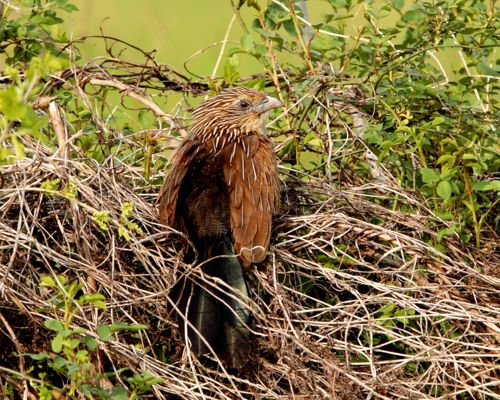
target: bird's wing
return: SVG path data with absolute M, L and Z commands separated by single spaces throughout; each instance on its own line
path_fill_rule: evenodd
M 165 180 L 158 199 L 159 207 L 160 222 L 177 229 L 183 230 L 179 224 L 180 221 L 176 221 L 176 209 L 179 192 L 183 181 L 189 169 L 195 153 L 197 149 L 198 143 L 190 140 L 185 140 L 174 153 L 172 157 L 172 166 Z
M 272 216 L 277 210 L 279 201 L 279 181 L 276 168 L 275 158 L 271 141 L 265 137 L 260 135 L 245 136 L 241 141 L 230 144 L 224 150 L 224 176 L 230 195 L 230 214 L 231 226 L 235 242 L 235 250 L 240 257 L 245 267 L 263 260 L 270 240 Z

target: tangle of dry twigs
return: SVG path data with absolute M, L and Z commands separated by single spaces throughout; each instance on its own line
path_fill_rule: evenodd
M 500 398 L 498 367 L 500 343 L 500 278 L 498 271 L 497 237 L 485 238 L 482 251 L 465 245 L 452 235 L 442 240 L 440 251 L 433 246 L 441 222 L 414 194 L 404 191 L 389 178 L 378 183 L 341 181 L 341 175 L 333 187 L 333 177 L 314 177 L 281 166 L 283 181 L 283 208 L 275 220 L 273 242 L 267 260 L 249 273 L 256 338 L 255 349 L 247 369 L 236 374 L 199 363 L 194 357 L 183 352 L 175 321 L 169 317 L 167 295 L 181 273 L 193 267 L 184 265 L 177 244 L 179 236 L 159 226 L 155 203 L 159 185 L 151 185 L 139 169 L 109 156 L 101 165 L 83 154 L 63 129 L 56 103 L 52 103 L 50 118 L 59 139 L 59 149 L 51 149 L 28 137 L 23 138 L 28 157 L 1 169 L 3 186 L 0 190 L 0 291 L 1 357 L 19 366 L 17 370 L 26 375 L 27 354 L 50 348 L 43 321 L 61 313 L 50 301 L 51 293 L 40 285 L 41 276 L 62 274 L 81 283 L 83 293 L 100 292 L 106 297 L 107 311 L 81 307 L 72 324 L 82 327 L 98 341 L 100 351 L 95 361 L 97 371 L 146 370 L 163 380 L 153 387 L 155 398 L 218 399 L 253 398 L 403 399 Z M 73 89 L 85 97 L 85 85 L 107 85 L 126 93 L 135 93 L 135 99 L 170 125 L 176 121 L 156 107 L 154 101 L 143 92 L 137 76 L 112 76 L 113 67 L 100 64 L 66 72 L 48 82 L 46 96 L 50 95 L 49 87 L 72 80 Z M 135 336 L 123 333 L 106 342 L 100 339 L 96 327 L 118 321 L 149 326 Z M 133 220 L 142 229 L 127 240 L 119 235 L 121 206 L 128 202 L 134 203 Z M 105 231 L 95 222 L 95 212 L 109 211 L 109 227 Z M 395 193 L 409 212 L 394 211 L 391 207 Z M 58 179 L 58 191 L 43 190 L 42 183 Z M 162 70 L 155 66 L 141 70 L 141 77 Z M 68 183 L 77 188 L 77 196 L 64 194 Z M 17 389 L 32 396 L 24 378 Z M 194 86 L 178 81 L 178 90 L 192 90 Z M 0 376 L 12 381 L 7 372 L 0 368 Z M 126 140 L 117 133 L 116 141 Z M 315 101 L 323 101 L 317 92 Z M 119 62 L 107 60 L 115 67 Z

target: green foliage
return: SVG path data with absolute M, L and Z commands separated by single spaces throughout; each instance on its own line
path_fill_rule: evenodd
M 122 331 L 129 331 L 131 332 L 143 330 L 147 328 L 147 326 L 140 324 L 129 324 L 122 322 L 118 322 L 108 325 L 102 325 L 98 327 L 97 332 L 100 338 L 104 341 L 110 341 L 115 333 Z
M 37 391 L 41 398 L 52 399 L 54 392 L 71 397 L 81 393 L 89 397 L 97 396 L 103 399 L 137 398 L 137 395 L 150 391 L 153 385 L 161 381 L 146 371 L 125 378 L 130 386 L 130 394 L 128 389 L 122 386 L 116 386 L 106 390 L 102 389 L 99 380 L 111 378 L 110 374 L 96 374 L 92 361 L 92 353 L 98 350 L 98 342 L 94 336 L 84 328 L 73 325 L 76 316 L 84 309 L 87 314 L 91 308 L 95 308 L 102 311 L 106 311 L 105 297 L 98 293 L 82 294 L 82 287 L 76 282 L 70 282 L 62 275 L 56 277 L 46 276 L 41 277 L 41 286 L 50 290 L 52 294 L 49 301 L 53 308 L 46 308 L 42 311 L 47 314 L 52 314 L 52 318 L 45 319 L 44 326 L 52 332 L 51 347 L 52 353 L 43 352 L 29 355 L 45 371 L 38 374 L 38 380 L 33 380 L 32 385 Z M 104 341 L 109 341 L 113 339 L 113 335 L 122 332 L 136 332 L 148 328 L 140 324 L 130 324 L 117 322 L 107 325 L 101 325 L 96 329 L 100 339 Z M 58 387 L 53 380 L 52 372 L 56 376 L 65 378 L 62 386 Z
M 102 231 L 109 231 L 109 223 L 114 223 L 118 228 L 118 232 L 119 236 L 124 238 L 127 241 L 131 239 L 131 233 L 142 234 L 143 232 L 137 223 L 130 221 L 133 212 L 134 206 L 132 202 L 127 202 L 122 204 L 120 217 L 118 221 L 114 221 L 111 219 L 109 211 L 94 211 L 92 216 L 94 220 Z
M 67 43 L 67 38 L 59 26 L 63 21 L 58 15 L 61 11 L 68 12 L 75 11 L 76 7 L 64 0 L 45 2 L 24 0 L 19 1 L 16 8 L 11 8 L 10 3 L 6 3 L 0 25 L 0 51 L 5 58 L 6 67 L 2 75 L 7 78 L 8 85 L 0 89 L 0 125 L 5 134 L 0 137 L 0 165 L 12 162 L 25 156 L 24 148 L 19 139 L 23 135 L 31 135 L 42 143 L 47 145 L 52 142 L 47 133 L 47 118 L 36 113 L 33 107 L 32 101 L 42 90 L 44 81 L 49 75 L 60 71 L 69 65 L 67 56 L 60 49 L 60 45 Z M 11 17 L 17 7 L 29 11 L 16 14 Z M 20 123 L 20 129 L 12 130 L 12 125 Z
M 40 187 L 41 187 L 42 190 L 47 191 L 47 195 L 52 195 L 55 193 L 51 193 L 59 190 L 60 182 L 62 181 L 58 178 L 56 179 L 43 181 Z
M 134 203 L 129 202 L 122 204 L 121 211 L 119 231 L 119 236 L 124 238 L 127 241 L 131 239 L 130 233 L 133 232 L 139 234 L 139 235 L 143 233 L 142 229 L 141 229 L 137 223 L 130 221 L 134 207 Z
M 93 214 L 93 218 L 94 220 L 102 231 L 108 231 L 108 223 L 110 222 L 110 218 L 109 211 L 95 211 Z
M 236 54 L 234 54 L 226 60 L 224 70 L 224 77 L 225 81 L 231 84 L 237 83 L 240 77 L 239 70 L 239 60 Z
M 376 323 L 386 327 L 392 329 L 399 323 L 403 325 L 409 325 L 415 316 L 415 310 L 411 309 L 400 308 L 393 304 L 389 304 L 383 307 L 382 307 L 377 316 Z
M 279 144 L 280 164 L 303 179 L 317 179 L 331 185 L 361 186 L 372 181 L 367 151 L 376 156 L 375 167 L 383 166 L 402 188 L 415 192 L 445 223 L 428 227 L 437 234 L 427 240 L 439 250 L 452 235 L 467 243 L 472 236 L 478 248 L 491 231 L 498 230 L 500 191 L 500 144 L 498 136 L 498 61 L 495 54 L 498 38 L 498 16 L 494 3 L 483 0 L 447 0 L 436 2 L 333 0 L 320 2 L 326 11 L 310 23 L 297 1 L 246 1 L 238 1 L 238 11 L 245 32 L 227 53 L 221 77 L 193 86 L 193 93 L 208 88 L 217 91 L 228 85 L 244 85 L 263 90 L 270 87 L 285 104 L 287 112 L 269 130 Z M 54 98 L 64 111 L 65 126 L 76 150 L 69 157 L 86 156 L 91 162 L 124 165 L 139 171 L 141 185 L 130 182 L 136 191 L 155 191 L 160 180 L 156 172 L 165 166 L 165 140 L 154 132 L 164 130 L 164 121 L 149 110 L 129 103 L 124 90 L 111 86 L 88 89 L 69 72 L 86 64 L 78 59 L 77 43 L 70 53 L 60 14 L 77 10 L 68 0 L 34 1 L 18 0 L 19 12 L 6 3 L 0 25 L 0 52 L 5 63 L 0 82 L 0 165 L 8 165 L 30 156 L 23 143 L 28 139 L 55 151 L 60 146 L 44 107 L 34 105 L 45 97 Z M 150 390 L 159 380 L 146 371 L 134 374 L 124 371 L 96 374 L 91 360 L 100 347 L 123 334 L 137 334 L 147 326 L 116 321 L 98 326 L 93 333 L 76 324 L 84 311 L 106 311 L 105 297 L 97 293 L 83 293 L 82 285 L 62 277 L 43 276 L 40 286 L 50 293 L 50 306 L 40 311 L 47 317 L 44 325 L 50 335 L 50 351 L 30 355 L 40 373 L 30 382 L 41 399 L 53 399 L 57 394 L 108 399 L 137 398 Z M 38 188 L 51 198 L 61 197 L 89 212 L 98 228 L 107 234 L 114 228 L 125 242 L 144 232 L 133 218 L 134 202 L 123 203 L 119 214 L 78 202 L 79 186 L 75 181 L 56 179 L 43 180 Z M 401 327 L 414 328 L 420 318 L 414 309 L 388 304 L 374 309 L 374 326 L 386 333 L 360 336 L 365 343 L 381 345 L 392 341 L 391 334 Z M 169 87 L 161 66 L 151 71 L 140 65 L 138 74 L 126 63 L 128 70 L 109 67 L 109 78 L 118 81 L 132 75 L 131 93 L 144 90 L 147 98 L 159 102 Z M 359 266 L 344 244 L 338 244 L 340 258 L 321 253 L 315 261 L 334 273 L 348 265 Z M 405 213 L 409 209 L 396 195 L 385 193 L 385 199 L 373 198 L 379 205 Z M 262 68 L 254 76 L 246 77 L 239 71 L 245 57 L 255 58 Z M 294 283 L 294 287 L 311 296 L 319 289 L 317 280 L 305 278 Z M 456 326 L 448 320 L 435 321 L 442 334 L 454 339 L 460 333 Z M 426 369 L 425 365 L 414 362 L 404 366 L 410 374 Z M 107 391 L 98 386 L 98 379 L 111 379 L 114 386 Z M 338 299 L 334 293 L 321 293 L 330 305 Z M 392 351 L 410 355 L 411 348 L 400 345 Z M 184 127 L 175 126 L 167 135 L 178 136 Z M 140 80 L 149 74 L 159 87 Z M 179 104 L 192 106 L 188 92 Z M 93 74 L 105 66 L 87 66 Z M 282 114 L 282 110 L 274 110 L 272 117 Z M 372 223 L 384 224 L 382 217 Z M 127 388 L 115 382 L 127 382 Z M 184 90 L 180 83 L 174 90 Z M 366 356 L 356 360 L 366 362 Z
M 478 247 L 482 228 L 496 228 L 500 183 L 494 174 L 500 168 L 499 141 L 496 134 L 498 91 L 495 60 L 497 17 L 493 2 L 472 0 L 451 0 L 435 3 L 394 1 L 384 3 L 353 1 L 324 1 L 322 17 L 309 23 L 298 2 L 241 2 L 239 12 L 252 19 L 238 45 L 230 49 L 224 64 L 223 79 L 209 82 L 213 90 L 219 90 L 223 84 L 242 84 L 263 89 L 270 81 L 260 76 L 242 81 L 240 70 L 241 54 L 253 57 L 260 63 L 281 97 L 291 109 L 284 117 L 278 129 L 294 133 L 280 137 L 284 142 L 280 153 L 283 163 L 315 175 L 331 175 L 347 169 L 360 176 L 367 171 L 366 163 L 355 154 L 362 139 L 378 159 L 404 187 L 419 191 L 436 213 L 455 223 L 457 233 L 466 238 L 472 228 Z M 25 0 L 19 3 L 28 11 L 17 14 L 7 5 L 4 10 L 0 39 L 0 49 L 4 53 L 7 66 L 3 72 L 8 84 L 0 88 L 0 122 L 4 133 L 0 138 L 0 164 L 7 164 L 26 156 L 21 138 L 28 134 L 47 146 L 56 146 L 56 139 L 44 116 L 34 110 L 33 101 L 40 95 L 49 76 L 69 67 L 69 53 L 62 51 L 69 40 L 61 26 L 61 13 L 77 11 L 69 1 L 34 2 Z M 107 88 L 94 95 L 95 104 L 101 104 L 100 111 L 109 114 L 109 129 L 118 129 L 137 143 L 143 143 L 143 153 L 134 151 L 126 145 L 114 145 L 103 129 L 96 127 L 94 115 L 99 107 L 92 109 L 64 87 L 51 92 L 67 110 L 66 117 L 74 132 L 81 132 L 76 141 L 84 153 L 100 162 L 111 155 L 130 164 L 142 163 L 146 179 L 165 162 L 154 156 L 161 148 L 162 143 L 152 138 L 150 133 L 134 134 L 128 114 L 119 115 L 106 103 L 114 96 Z M 347 103 L 372 117 L 352 148 L 352 152 L 340 162 L 326 156 L 341 150 L 347 138 L 345 129 L 332 128 L 336 123 L 351 124 L 351 115 L 342 111 L 345 107 L 332 107 L 327 114 L 323 105 L 337 102 Z M 123 220 L 119 228 L 122 237 L 129 241 L 130 232 L 140 233 L 136 227 Z M 136 117 L 141 127 L 152 123 L 151 114 L 141 110 Z M 363 96 L 346 100 L 344 88 L 358 87 Z M 105 216 L 95 215 L 101 229 L 106 230 Z M 68 199 L 77 194 L 69 186 L 62 189 Z M 278 63 L 288 69 L 279 72 Z
M 134 374 L 131 378 L 127 378 L 127 381 L 133 389 L 130 398 L 135 399 L 139 395 L 149 392 L 154 384 L 162 382 L 162 380 L 158 378 L 155 378 L 152 374 L 147 371 L 138 374 Z
M 258 59 L 276 84 L 280 73 L 276 68 L 276 59 L 289 63 L 288 79 L 293 79 L 293 96 L 286 99 L 288 106 L 299 100 L 298 106 L 286 115 L 283 128 L 297 133 L 286 139 L 279 156 L 293 168 L 316 174 L 338 173 L 339 163 L 325 165 L 326 141 L 330 140 L 333 154 L 345 146 L 345 129 L 330 129 L 324 122 L 327 113 L 323 105 L 338 100 L 372 116 L 362 136 L 381 164 L 388 168 L 404 187 L 419 191 L 437 214 L 455 222 L 454 228 L 465 241 L 471 227 L 478 247 L 482 228 L 495 229 L 500 192 L 495 174 L 500 168 L 500 144 L 496 130 L 498 123 L 498 85 L 495 53 L 498 22 L 493 2 L 472 0 L 452 0 L 435 3 L 397 1 L 388 2 L 330 1 L 331 12 L 324 14 L 321 22 L 305 25 L 302 11 L 296 2 L 270 2 L 264 8 L 260 2 L 245 2 L 255 16 L 248 33 L 242 37 L 240 46 L 231 50 L 230 54 L 245 53 Z M 358 87 L 365 95 L 347 100 L 342 95 L 345 84 Z M 356 170 L 366 169 L 358 158 L 347 158 L 341 168 Z M 350 121 L 350 114 L 334 109 L 327 114 L 331 121 Z M 321 96 L 328 88 L 341 96 Z M 230 84 L 235 80 L 225 77 Z M 386 20 L 394 21 L 388 27 Z M 231 76 L 238 76 L 237 69 Z

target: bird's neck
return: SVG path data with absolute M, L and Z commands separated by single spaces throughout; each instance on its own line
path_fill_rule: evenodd
M 259 135 L 264 135 L 264 129 L 262 126 L 257 129 L 247 129 L 251 127 L 239 126 L 222 126 L 215 124 L 209 124 L 205 123 L 204 125 L 193 124 L 190 130 L 190 140 L 195 141 L 209 145 L 210 143 L 211 152 L 217 152 L 223 149 L 228 145 L 232 143 L 240 143 L 250 136 Z

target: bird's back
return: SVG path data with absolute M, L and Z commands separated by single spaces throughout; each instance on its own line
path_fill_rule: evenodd
M 231 233 L 228 187 L 224 180 L 223 172 L 224 168 L 224 159 L 215 155 L 197 154 L 182 183 L 179 191 L 175 213 L 185 221 L 188 236 L 193 240 L 203 240 L 223 237 Z

